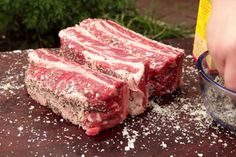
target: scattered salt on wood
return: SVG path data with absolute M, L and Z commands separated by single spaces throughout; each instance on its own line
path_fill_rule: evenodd
M 206 108 L 202 105 L 196 87 L 192 86 L 192 82 L 197 80 L 197 71 L 193 66 L 184 68 L 184 78 L 186 74 L 194 80 L 185 80 L 180 94 L 176 94 L 170 95 L 170 102 L 168 103 L 161 97 L 150 100 L 150 107 L 144 116 L 130 117 L 128 119 L 124 124 L 120 125 L 122 132 L 117 132 L 113 138 L 109 138 L 98 143 L 84 142 L 83 145 L 77 145 L 73 142 L 80 140 L 83 142 L 83 136 L 79 134 L 70 134 L 70 126 L 66 127 L 63 124 L 63 127 L 57 128 L 55 137 L 52 138 L 49 131 L 34 127 L 34 124 L 42 123 L 46 126 L 53 125 L 60 125 L 67 122 L 61 118 L 55 119 L 55 115 L 50 112 L 43 111 L 41 107 L 34 106 L 27 102 L 22 102 L 20 96 L 16 95 L 18 97 L 16 105 L 27 106 L 28 114 L 24 117 L 29 123 L 20 123 L 24 120 L 18 120 L 11 118 L 3 118 L 4 122 L 10 124 L 17 129 L 17 133 L 27 133 L 29 136 L 27 140 L 27 149 L 33 146 L 40 147 L 43 141 L 52 142 L 59 142 L 67 150 L 73 150 L 69 153 L 83 153 L 81 157 L 89 156 L 90 150 L 92 148 L 101 153 L 108 151 L 113 144 L 118 151 L 123 151 L 125 157 L 125 153 L 131 152 L 135 155 L 138 149 L 142 149 L 144 151 L 150 151 L 149 143 L 160 143 L 156 146 L 166 151 L 170 142 L 171 145 L 184 145 L 194 143 L 196 137 L 202 138 L 210 141 L 210 147 L 219 144 L 223 147 L 226 147 L 231 144 L 220 138 L 221 133 L 217 127 L 212 126 L 212 120 L 206 112 Z M 14 66 L 13 66 L 2 74 L 5 76 L 0 83 L 0 93 L 9 98 L 10 97 L 25 88 L 23 84 L 16 82 L 24 77 L 25 64 L 22 69 L 16 73 Z M 0 133 L 6 136 L 11 136 L 15 133 L 2 129 Z M 190 91 L 197 94 L 192 97 L 188 97 L 186 93 Z M 32 156 L 38 156 L 39 152 L 31 151 Z M 137 142 L 145 140 L 148 143 L 138 145 Z M 200 157 L 204 156 L 202 153 L 194 152 Z M 230 135 L 227 135 L 230 140 L 236 139 Z M 187 56 L 185 60 L 192 60 L 191 56 Z M 24 52 L 17 51 L 13 53 L 20 54 Z M 205 141 L 202 140 L 197 143 L 200 145 Z M 38 115 L 34 114 L 39 111 L 39 108 L 41 113 Z M 215 132 L 210 132 L 209 128 L 215 130 Z M 64 156 L 71 156 L 65 152 Z M 176 156 L 175 153 L 169 156 Z M 0 146 L 2 145 L 0 137 Z M 11 146 L 13 143 L 7 143 Z M 55 151 L 56 147 L 51 151 Z M 17 65 L 21 63 L 18 61 Z M 170 138 L 171 136 L 176 138 Z M 13 111 L 11 114 L 14 115 Z

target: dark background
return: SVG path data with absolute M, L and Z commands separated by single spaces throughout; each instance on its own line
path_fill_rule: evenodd
M 62 29 L 75 24 L 86 18 L 106 18 L 111 19 L 152 39 L 157 40 L 176 38 L 184 38 L 193 36 L 195 27 L 198 5 L 198 0 L 141 0 L 119 0 L 115 1 L 105 0 L 95 0 L 91 1 L 87 0 L 37 0 L 0 0 L 0 51 L 6 51 L 18 49 L 22 49 L 44 47 L 57 47 L 60 45 L 58 35 L 58 31 Z

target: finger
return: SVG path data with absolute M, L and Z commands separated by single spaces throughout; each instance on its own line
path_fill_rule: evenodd
M 216 68 L 219 73 L 219 76 L 220 74 L 223 78 L 224 76 L 225 61 L 223 57 L 225 56 L 218 57 L 214 55 L 210 56 L 212 57 L 214 64 Z
M 226 63 L 225 61 L 224 74 L 224 78 L 225 86 L 230 89 L 234 91 L 236 91 L 236 57 L 234 54 L 234 56 L 227 58 Z

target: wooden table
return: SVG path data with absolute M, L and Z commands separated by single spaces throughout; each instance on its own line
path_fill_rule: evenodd
M 150 107 L 143 115 L 136 117 L 129 117 L 124 124 L 103 132 L 99 136 L 91 137 L 86 136 L 83 130 L 65 121 L 58 116 L 52 113 L 50 109 L 41 106 L 31 99 L 27 94 L 23 81 L 27 62 L 26 57 L 26 51 L 22 51 L 4 52 L 0 53 L 0 157 L 11 156 L 23 157 L 34 156 L 68 156 L 72 157 L 77 156 L 103 156 L 107 157 L 126 156 L 138 156 L 142 157 L 155 156 L 165 156 L 169 157 L 180 156 L 196 156 L 200 157 L 207 156 L 236 156 L 236 135 L 231 133 L 216 126 L 208 116 L 201 102 L 198 89 L 198 78 L 196 68 L 195 70 L 193 59 L 190 57 L 193 40 L 191 39 L 166 40 L 165 42 L 185 49 L 186 55 L 184 62 L 183 85 L 178 91 L 172 94 L 157 98 L 150 99 Z

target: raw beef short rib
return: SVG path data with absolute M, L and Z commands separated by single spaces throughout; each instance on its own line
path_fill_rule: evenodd
M 173 92 L 179 86 L 181 78 L 182 72 L 182 65 L 184 53 L 184 50 L 167 45 L 147 38 L 114 22 L 109 20 L 97 19 L 86 19 L 80 23 L 79 27 L 87 30 L 98 40 L 113 47 L 121 48 L 132 54 L 150 61 L 149 84 L 149 95 L 156 95 L 165 94 L 169 92 Z
M 25 82 L 27 90 L 31 97 L 42 105 L 51 108 L 55 113 L 60 115 L 72 123 L 80 126 L 85 130 L 87 135 L 96 135 L 102 130 L 113 127 L 118 124 L 122 123 L 127 116 L 128 112 L 129 93 L 126 83 L 118 79 L 108 76 L 86 67 L 58 56 L 52 52 L 46 49 L 29 50 L 28 59 L 30 63 L 25 76 Z
M 148 76 L 149 62 L 141 58 L 129 53 L 125 50 L 119 48 L 115 48 L 103 43 L 98 40 L 91 34 L 86 30 L 77 26 L 73 27 L 70 27 L 59 32 L 59 36 L 61 40 L 61 49 L 62 55 L 79 63 L 101 72 L 115 77 L 127 82 L 129 88 L 130 94 L 129 113 L 132 115 L 137 115 L 143 113 L 147 107 L 148 101 L 147 82 Z

